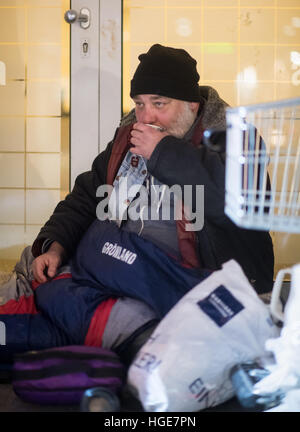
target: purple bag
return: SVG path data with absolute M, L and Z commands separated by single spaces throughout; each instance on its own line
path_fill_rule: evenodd
M 42 405 L 48 404 L 58 405 L 79 404 L 85 391 L 85 390 L 95 387 L 103 387 L 115 393 L 120 391 L 125 380 L 125 369 L 118 357 L 114 352 L 99 347 L 77 346 L 67 346 L 37 351 L 32 351 L 22 354 L 15 355 L 14 363 L 12 373 L 12 383 L 14 391 L 19 397 L 25 401 Z

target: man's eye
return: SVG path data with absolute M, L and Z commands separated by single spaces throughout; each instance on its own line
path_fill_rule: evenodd
M 135 106 L 139 108 L 143 106 L 143 103 L 141 102 L 135 102 Z
M 158 108 L 162 108 L 165 104 L 162 102 L 155 102 L 155 106 Z

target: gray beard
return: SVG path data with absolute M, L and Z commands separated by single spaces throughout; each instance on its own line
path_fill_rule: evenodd
M 189 130 L 195 121 L 196 115 L 190 108 L 189 104 L 185 101 L 181 112 L 178 116 L 177 119 L 172 122 L 169 128 L 167 128 L 167 132 L 171 135 L 177 138 L 183 138 L 185 135 Z

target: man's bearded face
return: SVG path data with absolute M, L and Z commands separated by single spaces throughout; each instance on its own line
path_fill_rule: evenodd
M 169 98 L 157 95 L 139 95 L 134 97 L 136 117 L 137 121 L 146 124 L 151 124 L 162 128 L 171 135 L 179 138 L 183 137 L 193 124 L 197 114 L 197 108 L 198 104 L 183 101 Z

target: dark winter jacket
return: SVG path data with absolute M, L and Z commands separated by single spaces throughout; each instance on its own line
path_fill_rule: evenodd
M 203 99 L 199 119 L 189 139 L 179 139 L 172 136 L 167 136 L 160 141 L 148 162 L 147 167 L 150 174 L 166 185 L 204 185 L 204 225 L 202 229 L 196 232 L 196 250 L 200 267 L 214 270 L 220 268 L 222 264 L 230 259 L 234 259 L 240 264 L 248 278 L 258 293 L 268 292 L 272 289 L 274 260 L 272 240 L 268 232 L 242 229 L 236 226 L 224 213 L 225 179 L 225 160 L 224 153 L 215 152 L 204 145 L 202 141 L 202 135 L 205 128 L 225 128 L 225 111 L 226 105 L 219 97 L 215 90 L 209 87 L 201 87 Z M 114 169 L 118 167 L 129 148 L 123 148 L 119 150 L 120 138 L 125 129 L 134 120 L 132 113 L 123 122 L 104 152 L 98 155 L 93 163 L 91 171 L 83 173 L 77 177 L 73 190 L 65 199 L 58 204 L 52 216 L 41 230 L 32 247 L 32 252 L 34 256 L 40 255 L 43 242 L 47 239 L 58 241 L 65 249 L 68 256 L 72 256 L 81 238 L 96 217 L 96 208 L 100 198 L 95 197 L 98 186 L 108 183 L 108 179 L 111 175 L 112 157 L 117 165 Z

